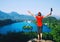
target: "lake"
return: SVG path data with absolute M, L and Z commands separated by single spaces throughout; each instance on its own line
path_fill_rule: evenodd
M 32 23 L 28 22 L 17 22 L 19 23 L 15 23 L 1 27 L 0 28 L 0 34 L 5 34 L 9 32 L 23 32 L 21 31 L 27 32 L 34 31 L 32 32 L 37 32 L 37 25 L 35 23 L 31 22 Z M 50 30 L 48 26 L 47 25 L 43 25 L 43 32 L 50 32 Z M 32 26 L 34 28 L 31 30 L 29 30 L 25 29 L 24 31 L 23 26 L 26 26 L 24 25 Z

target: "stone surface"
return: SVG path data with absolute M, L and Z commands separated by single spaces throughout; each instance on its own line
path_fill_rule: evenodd
M 34 39 L 32 39 L 26 42 L 39 42 L 39 39 L 38 41 L 35 37 Z M 51 40 L 40 40 L 40 42 L 54 42 Z

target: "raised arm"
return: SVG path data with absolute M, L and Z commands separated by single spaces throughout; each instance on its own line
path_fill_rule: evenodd
M 51 15 L 53 10 L 51 7 L 50 14 L 48 14 L 45 16 L 44 17 L 44 18 Z
M 44 16 L 44 18 L 50 16 L 52 14 L 46 14 L 48 15 Z
M 35 16 L 32 12 L 28 11 L 29 15 L 30 13 L 35 19 Z

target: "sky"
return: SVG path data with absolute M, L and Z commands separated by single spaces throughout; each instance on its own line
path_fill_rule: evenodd
M 53 8 L 53 12 L 52 16 L 58 16 L 56 17 L 60 16 L 60 0 L 0 0 L 0 11 L 2 11 L 7 13 L 14 12 L 12 11 L 19 13 L 19 14 L 23 14 L 27 15 L 29 13 L 27 12 L 28 10 L 35 14 L 37 14 L 39 11 L 44 15 L 48 14 L 50 12 L 50 8 Z

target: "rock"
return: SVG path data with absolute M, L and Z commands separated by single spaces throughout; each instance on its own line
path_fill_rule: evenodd
M 51 40 L 38 40 L 35 38 L 28 41 L 29 42 L 40 42 L 38 41 L 45 42 L 54 42 Z
M 44 42 L 54 42 L 51 40 L 47 40 Z

